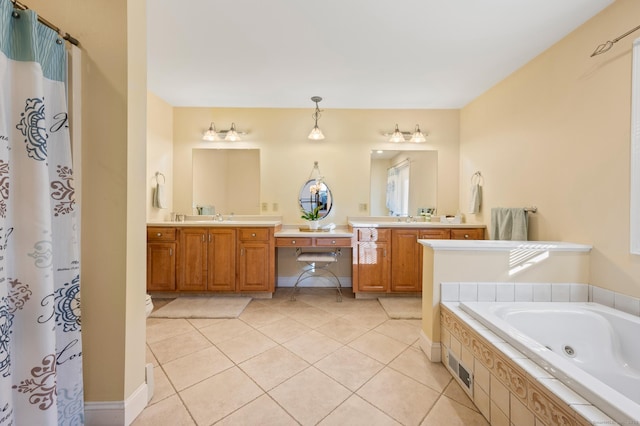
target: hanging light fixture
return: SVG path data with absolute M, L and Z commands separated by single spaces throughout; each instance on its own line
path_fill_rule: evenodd
M 215 123 L 211 122 L 209 129 L 204 133 L 202 139 L 208 141 L 214 141 L 219 140 L 219 137 L 215 128 Z
M 418 143 L 425 142 L 426 140 L 425 135 L 421 132 L 418 124 L 416 124 L 415 130 L 411 137 L 410 142 Z
M 316 104 L 316 108 L 314 114 L 311 116 L 314 118 L 315 122 L 314 128 L 313 128 L 308 137 L 309 139 L 314 140 L 323 140 L 324 136 L 322 132 L 318 126 L 318 120 L 321 115 L 321 111 L 319 108 L 318 103 L 323 99 L 318 96 L 314 96 L 310 99 Z
M 228 141 L 237 141 L 241 140 L 241 139 L 235 127 L 235 123 L 232 123 L 230 130 L 226 133 L 225 140 Z
M 405 142 L 405 139 L 403 133 L 399 130 L 398 125 L 399 124 L 395 124 L 395 129 L 389 140 L 389 142 L 399 143 L 400 142 Z

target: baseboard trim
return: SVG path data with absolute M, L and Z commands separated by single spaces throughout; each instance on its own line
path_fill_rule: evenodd
M 419 345 L 422 350 L 431 362 L 441 362 L 441 342 L 432 342 L 424 332 L 425 331 L 421 330 L 419 336 Z
M 95 402 L 85 402 L 84 406 L 85 412 L 85 424 L 93 426 L 129 426 L 137 416 L 143 411 L 147 404 L 148 394 L 147 384 L 143 383 L 137 388 L 127 400 L 123 401 Z

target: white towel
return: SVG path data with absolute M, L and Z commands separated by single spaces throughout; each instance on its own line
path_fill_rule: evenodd
M 496 240 L 528 241 L 528 227 L 527 214 L 523 208 L 491 208 L 491 239 Z
M 475 214 L 479 213 L 481 204 L 482 196 L 482 188 L 479 183 L 475 183 L 477 184 L 472 184 L 471 189 L 469 208 L 468 214 Z
M 153 206 L 157 208 L 162 209 L 167 208 L 167 204 L 166 200 L 164 184 L 157 183 L 154 193 L 153 202 Z

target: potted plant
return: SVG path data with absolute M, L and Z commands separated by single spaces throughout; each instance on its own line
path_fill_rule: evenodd
M 309 211 L 302 209 L 302 213 L 301 218 L 307 220 L 308 222 L 309 229 L 316 230 L 319 226 L 320 215 L 319 214 L 321 206 L 316 206 L 313 210 Z

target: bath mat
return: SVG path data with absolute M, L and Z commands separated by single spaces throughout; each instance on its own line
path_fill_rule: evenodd
M 179 297 L 152 313 L 149 317 L 162 318 L 237 318 L 252 299 L 249 297 L 206 297 Z
M 377 299 L 389 317 L 393 319 L 422 319 L 422 299 L 417 297 L 382 297 Z

